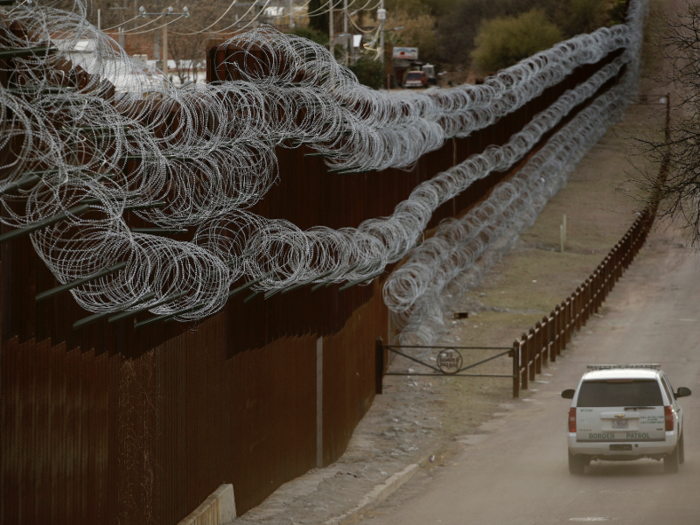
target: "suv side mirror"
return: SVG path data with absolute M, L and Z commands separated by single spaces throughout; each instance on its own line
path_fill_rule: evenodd
M 575 390 L 573 389 L 567 389 L 563 391 L 562 390 L 561 396 L 562 398 L 569 399 L 573 399 L 573 398 L 575 394 Z M 680 391 L 682 389 L 679 389 L 679 393 Z
M 679 387 L 677 392 L 675 393 L 675 397 L 677 398 L 690 396 L 692 392 L 689 388 L 685 387 Z

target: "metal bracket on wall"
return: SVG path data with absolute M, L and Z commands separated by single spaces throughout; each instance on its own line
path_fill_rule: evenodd
M 81 285 L 96 279 L 116 272 L 126 267 L 126 262 L 120 262 L 85 277 L 77 279 L 38 294 L 35 297 L 36 302 L 40 302 L 51 297 L 74 288 Z

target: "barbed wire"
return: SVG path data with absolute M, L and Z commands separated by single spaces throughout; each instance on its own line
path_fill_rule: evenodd
M 20 22 L 34 41 L 7 33 L 6 48 L 28 51 L 13 58 L 13 87 L 0 89 L 0 147 L 12 149 L 13 155 L 0 169 L 1 222 L 30 232 L 34 248 L 61 284 L 91 276 L 120 261 L 127 266 L 74 288 L 71 292 L 83 309 L 99 313 L 149 308 L 151 312 L 184 321 L 202 318 L 223 308 L 235 283 L 245 277 L 253 290 L 268 294 L 309 283 L 368 283 L 414 250 L 435 209 L 493 170 L 505 170 L 524 156 L 561 119 L 627 65 L 624 89 L 632 89 L 646 2 L 632 2 L 628 23 L 571 39 L 503 71 L 479 85 L 405 93 L 378 92 L 365 87 L 321 45 L 265 27 L 232 38 L 222 46 L 239 50 L 226 65 L 240 80 L 175 88 L 158 70 L 128 56 L 115 42 L 85 20 L 83 11 L 66 12 L 48 7 L 19 6 L 5 10 L 6 18 Z M 368 219 L 356 228 L 331 229 L 320 225 L 304 231 L 285 219 L 267 219 L 249 211 L 280 177 L 274 148 L 307 145 L 323 156 L 331 170 L 368 172 L 390 168 L 409 169 L 425 153 L 439 149 L 448 138 L 465 137 L 523 106 L 583 64 L 594 63 L 618 48 L 624 53 L 540 114 L 501 147 L 491 147 L 415 188 L 389 217 Z M 387 281 L 383 296 L 389 308 L 405 316 L 412 328 L 422 325 L 441 304 L 434 292 L 454 285 L 453 267 L 480 269 L 492 247 L 509 244 L 498 239 L 526 220 L 558 183 L 556 177 L 588 142 L 572 134 L 558 146 L 546 147 L 527 164 L 553 172 L 539 180 L 529 171 L 497 191 L 459 227 L 455 224 L 416 250 L 413 258 Z M 129 210 L 154 228 L 165 230 L 195 229 L 192 243 L 130 228 L 124 217 Z M 614 99 L 583 127 L 593 136 L 608 126 L 621 91 L 618 87 L 605 96 Z M 54 41 L 59 52 L 50 54 L 36 44 Z M 87 57 L 73 51 L 88 42 L 92 50 Z

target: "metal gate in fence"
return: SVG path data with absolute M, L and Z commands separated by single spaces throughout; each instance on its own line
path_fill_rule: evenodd
M 404 376 L 435 376 L 458 377 L 491 377 L 513 379 L 516 372 L 509 374 L 498 374 L 464 373 L 468 371 L 499 358 L 513 356 L 513 347 L 440 346 L 402 345 L 384 345 L 380 338 L 376 343 L 376 393 L 380 395 L 383 391 L 383 376 L 387 375 Z M 389 351 L 418 364 L 428 370 L 423 372 L 385 372 L 386 357 Z M 462 351 L 485 351 L 498 351 L 498 353 L 476 362 L 466 363 Z M 435 351 L 434 363 L 424 361 L 420 358 L 412 356 L 403 351 L 405 349 L 419 349 Z

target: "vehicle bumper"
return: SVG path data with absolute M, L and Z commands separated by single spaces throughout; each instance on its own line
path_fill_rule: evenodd
M 661 441 L 603 441 L 585 442 L 577 441 L 575 433 L 568 433 L 568 447 L 570 452 L 576 455 L 582 455 L 593 456 L 605 459 L 606 457 L 623 459 L 627 457 L 631 459 L 641 457 L 663 456 L 672 453 L 677 444 L 677 434 L 674 432 L 666 432 L 665 440 Z M 631 445 L 631 450 L 622 450 L 616 445 Z

